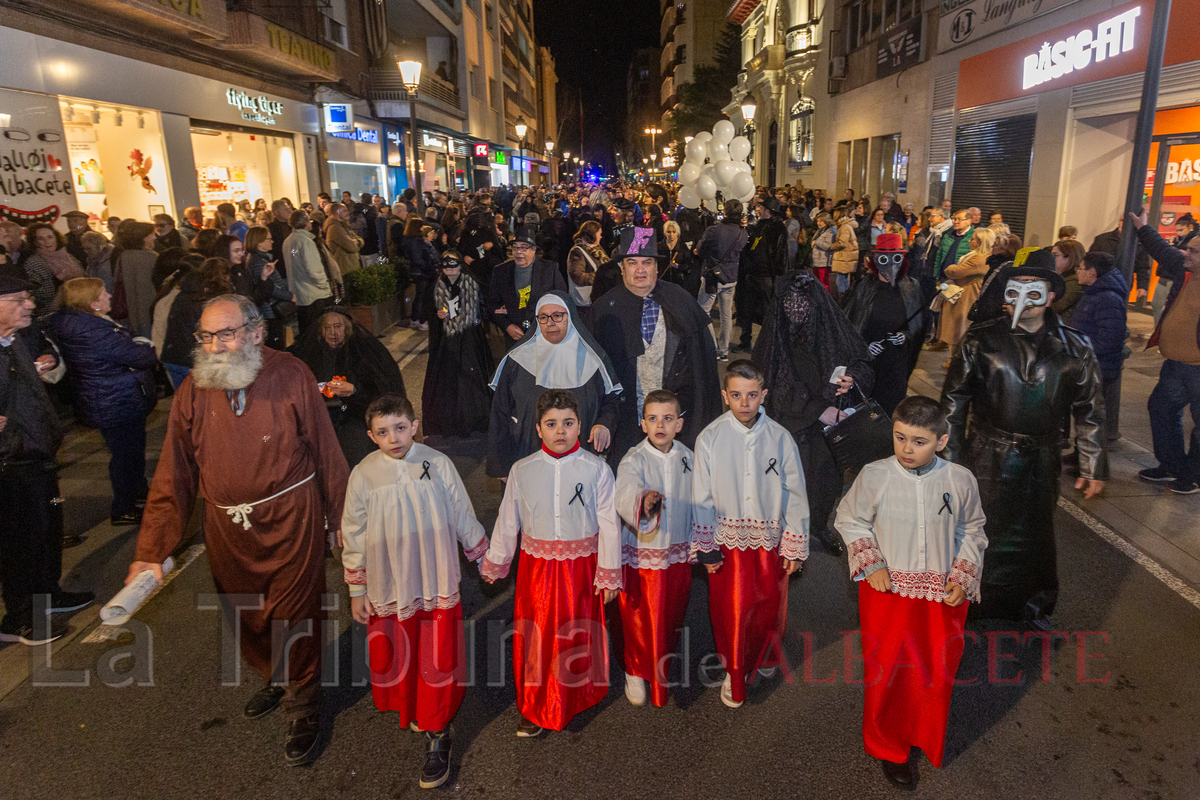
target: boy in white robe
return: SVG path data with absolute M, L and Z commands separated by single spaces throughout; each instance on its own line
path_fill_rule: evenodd
M 970 471 L 935 455 L 948 443 L 949 424 L 939 403 L 927 397 L 913 396 L 902 401 L 893 414 L 894 456 L 866 465 L 839 506 L 835 523 L 847 546 L 852 579 L 859 582 L 859 609 L 864 652 L 874 653 L 866 674 L 863 731 L 866 753 L 878 759 L 888 780 L 901 788 L 914 789 L 919 775 L 910 748 L 921 747 L 936 768 L 942 765 L 953 683 L 964 648 L 963 629 L 969 601 L 978 603 L 986 537 L 977 481 Z
M 694 515 L 692 548 L 709 572 L 710 614 L 716 647 L 727 673 L 721 692 L 722 703 L 736 709 L 744 702 L 747 681 L 758 670 L 768 677 L 782 655 L 782 639 L 786 625 L 788 576 L 800 569 L 809 552 L 809 513 L 804 476 L 795 440 L 785 428 L 767 417 L 762 405 L 767 393 L 761 369 L 749 360 L 738 360 L 727 366 L 723 396 L 730 410 L 706 427 L 697 440 L 693 490 Z
M 616 482 L 616 505 L 624 523 L 622 530 L 623 589 L 618 604 L 621 623 L 616 645 L 626 671 L 625 695 L 634 706 L 646 703 L 648 681 L 653 704 L 662 707 L 667 701 L 667 671 L 683 625 L 691 586 L 692 475 L 695 460 L 692 451 L 675 438 L 683 428 L 680 405 L 674 393 L 656 389 L 644 398 L 641 426 L 647 437 L 628 451 L 619 464 Z
M 607 462 L 579 447 L 580 424 L 577 400 L 570 390 L 551 389 L 539 396 L 536 411 L 541 450 L 516 462 L 511 468 L 489 549 L 481 565 L 481 574 L 489 584 L 508 575 L 520 539 L 521 554 L 514 597 L 513 667 L 518 707 L 522 718 L 516 735 L 528 739 L 540 735 L 544 729 L 561 730 L 580 712 L 598 704 L 608 692 L 608 646 L 603 605 L 615 599 L 622 586 L 620 525 L 614 501 L 614 478 Z
M 363 459 L 351 472 L 341 524 L 343 565 L 355 621 L 367 625 L 373 699 L 380 710 L 398 710 L 401 724 L 427 733 L 426 758 L 419 783 L 422 788 L 439 787 L 449 776 L 451 748 L 449 725 L 463 699 L 467 679 L 460 593 L 459 542 L 468 560 L 481 561 L 489 543 L 457 471 L 450 458 L 412 439 L 419 425 L 410 402 L 398 394 L 385 394 L 371 403 L 366 413 L 369 435 L 380 449 Z

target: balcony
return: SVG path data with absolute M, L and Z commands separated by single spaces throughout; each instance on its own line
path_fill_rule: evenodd
M 291 75 L 326 80 L 336 80 L 338 76 L 336 58 L 332 50 L 292 31 L 279 26 L 256 14 L 240 11 L 227 13 L 228 37 L 215 45 L 225 50 L 241 52 L 257 61 L 273 66 Z
M 677 13 L 677 5 L 672 2 L 664 11 L 660 27 L 660 40 L 665 38 L 673 32 Z
M 673 77 L 668 77 L 663 82 L 660 91 L 660 101 L 663 106 L 668 106 L 668 98 L 675 96 L 675 83 Z
M 754 9 L 761 3 L 761 0 L 734 0 L 726 13 L 727 22 L 739 25 L 743 23 Z
M 660 56 L 660 75 L 665 76 L 673 72 L 675 61 L 677 48 L 673 43 L 664 47 Z
M 423 70 L 421 76 L 418 102 L 426 102 L 456 115 L 461 115 L 460 96 L 457 87 L 427 70 Z M 393 101 L 406 102 L 411 99 L 404 86 L 398 69 L 386 67 L 372 68 L 369 74 L 370 84 L 370 96 L 373 101 Z
M 745 69 L 747 73 L 760 72 L 766 70 L 775 70 L 782 69 L 785 58 L 785 45 L 781 44 L 767 45 L 747 63 Z

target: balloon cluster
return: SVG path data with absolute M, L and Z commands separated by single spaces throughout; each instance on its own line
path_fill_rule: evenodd
M 720 120 L 714 126 L 712 132 L 701 132 L 687 142 L 685 150 L 686 160 L 678 171 L 678 180 L 682 186 L 679 192 L 679 203 L 688 208 L 697 208 L 703 200 L 714 201 L 719 190 L 726 198 L 737 199 L 744 203 L 753 198 L 756 188 L 747 159 L 751 150 L 751 144 L 745 136 L 735 136 L 735 126 L 728 120 Z

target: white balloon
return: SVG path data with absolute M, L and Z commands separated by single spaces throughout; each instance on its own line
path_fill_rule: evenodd
M 695 188 L 702 199 L 711 200 L 715 198 L 717 191 L 717 187 L 715 182 L 711 176 L 703 175 L 696 180 Z
M 701 168 L 693 162 L 687 160 L 680 168 L 678 172 L 678 179 L 681 184 L 690 185 L 701 175 Z
M 750 165 L 744 161 L 734 161 L 735 164 L 739 172 L 750 173 L 751 169 Z
M 744 136 L 739 136 L 730 141 L 728 146 L 728 150 L 730 158 L 735 161 L 741 161 L 747 158 L 751 150 L 751 145 L 748 139 Z
M 755 191 L 753 189 L 737 199 L 744 204 L 752 200 L 755 195 Z
M 703 131 L 695 135 L 694 139 L 706 143 L 713 138 L 713 134 L 707 131 Z
M 737 169 L 735 161 L 724 160 L 716 163 L 714 169 L 713 176 L 719 186 L 727 186 L 741 172 Z
M 725 160 L 729 160 L 729 154 L 726 145 L 715 140 L 715 139 L 707 144 L 708 154 L 710 160 L 714 162 Z
M 679 203 L 686 208 L 693 209 L 699 207 L 701 199 L 696 189 L 692 186 L 688 185 L 681 188 L 678 194 Z
M 685 150 L 686 156 L 686 161 L 692 162 L 698 164 L 702 164 L 708 152 L 706 143 L 693 138 L 693 140 L 687 143 Z
M 741 199 L 748 193 L 752 196 L 756 188 L 753 178 L 749 173 L 741 172 L 735 176 L 730 185 L 730 194 Z
M 736 131 L 732 122 L 728 120 L 720 120 L 714 125 L 712 133 L 713 139 L 727 145 L 734 138 Z

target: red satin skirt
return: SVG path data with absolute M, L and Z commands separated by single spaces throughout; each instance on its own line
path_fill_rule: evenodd
M 782 639 L 785 629 L 787 609 L 787 577 L 782 558 L 777 550 L 753 549 L 742 550 L 721 546 L 724 563 L 717 573 L 709 575 L 710 614 L 716 649 L 731 677 L 733 699 L 738 702 L 745 700 L 747 676 L 751 676 L 760 667 L 777 664 L 782 653 Z
M 859 585 L 859 607 L 865 669 L 865 694 L 863 728 L 865 751 L 874 758 L 903 763 L 909 759 L 911 746 L 921 748 L 935 767 L 942 767 L 953 683 L 964 649 L 963 629 L 969 603 L 952 608 L 941 602 L 910 598 L 875 590 L 864 580 Z
M 396 615 L 370 618 L 367 637 L 373 701 L 381 711 L 398 711 L 401 725 L 406 727 L 415 720 L 421 731 L 440 731 L 447 728 L 461 705 L 467 684 L 465 648 L 461 603 L 452 608 L 418 612 L 401 622 Z
M 691 587 L 691 566 L 685 562 L 670 565 L 665 569 L 639 569 L 627 565 L 623 567 L 623 590 L 618 599 L 620 622 L 619 639 L 613 643 L 623 662 L 625 671 L 649 682 L 649 697 L 655 706 L 665 706 L 668 697 L 667 676 L 671 656 L 675 653 L 686 612 Z
M 609 686 L 608 644 L 602 598 L 594 592 L 597 555 L 563 560 L 535 558 L 523 551 L 519 560 L 514 602 L 513 666 L 518 708 L 523 716 L 545 729 L 562 730 L 578 714 L 599 703 L 607 694 Z

